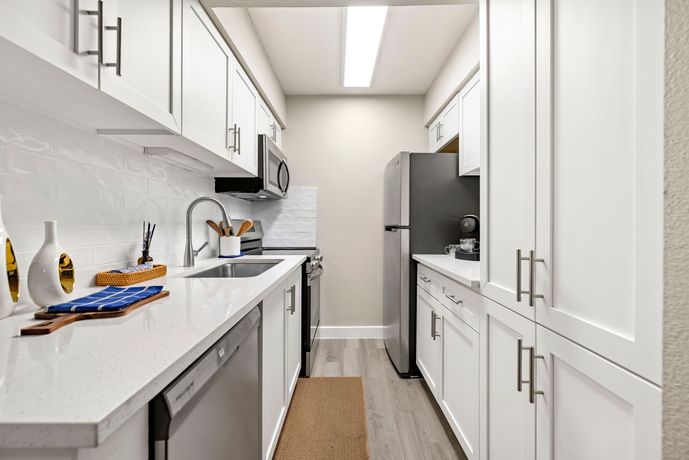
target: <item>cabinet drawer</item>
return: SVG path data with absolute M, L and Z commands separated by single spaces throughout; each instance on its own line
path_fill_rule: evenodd
M 438 294 L 431 293 L 448 309 L 458 317 L 464 321 L 475 330 L 479 331 L 479 315 L 480 295 L 477 293 L 455 281 L 436 273 L 435 276 L 435 284 L 440 286 Z
M 427 292 L 431 294 L 431 287 L 433 280 L 432 270 L 418 263 L 417 268 L 417 285 Z

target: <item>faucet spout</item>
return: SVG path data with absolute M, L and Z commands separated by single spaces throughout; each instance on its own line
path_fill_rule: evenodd
M 197 250 L 194 250 L 192 240 L 192 216 L 194 208 L 200 203 L 207 201 L 216 204 L 220 209 L 223 221 L 226 227 L 230 227 L 230 221 L 225 207 L 219 200 L 209 197 L 199 197 L 191 202 L 188 207 L 186 213 L 186 236 L 184 260 L 183 267 L 193 267 L 195 263 L 195 257 L 201 249 L 207 245 L 207 243 Z

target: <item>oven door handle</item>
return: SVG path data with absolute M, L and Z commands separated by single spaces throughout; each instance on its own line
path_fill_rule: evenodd
M 316 271 L 308 275 L 307 284 L 308 285 L 310 286 L 313 282 L 321 277 L 323 271 L 323 267 L 319 267 Z

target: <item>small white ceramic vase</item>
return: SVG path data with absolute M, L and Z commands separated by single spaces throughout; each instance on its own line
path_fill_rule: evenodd
M 236 256 L 240 255 L 241 243 L 241 238 L 236 236 L 226 236 L 224 237 L 220 237 L 219 250 L 219 254 L 224 257 L 231 256 Z
M 28 275 L 28 287 L 31 298 L 38 306 L 44 307 L 60 303 L 68 299 L 69 295 L 73 290 L 75 281 L 75 269 L 71 258 L 64 250 L 57 240 L 57 221 L 45 221 L 45 241 L 31 262 Z
M 1 208 L 0 210 L 0 260 L 5 262 L 6 267 L 6 271 L 0 275 L 0 318 L 4 318 L 11 315 L 14 311 L 19 299 L 20 284 L 18 267 L 11 241 L 3 222 Z

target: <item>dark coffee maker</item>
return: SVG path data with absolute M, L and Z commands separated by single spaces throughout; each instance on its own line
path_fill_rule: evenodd
M 479 240 L 480 236 L 479 219 L 476 215 L 465 215 L 460 222 L 460 239 L 459 246 L 454 254 L 457 259 L 476 261 L 480 261 L 480 244 Z

